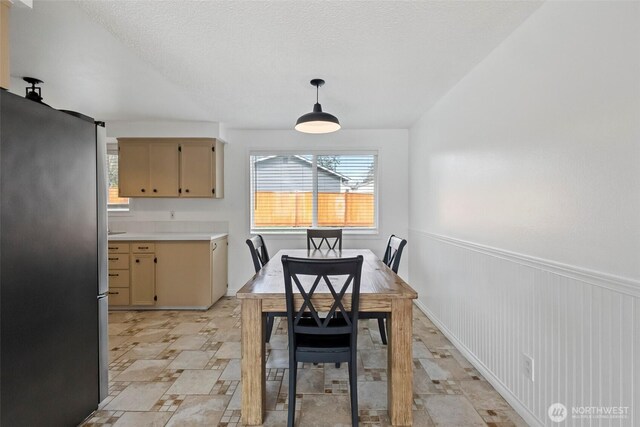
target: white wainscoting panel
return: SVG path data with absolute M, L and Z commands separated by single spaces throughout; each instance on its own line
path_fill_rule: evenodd
M 640 426 L 640 282 L 529 257 L 416 230 L 410 230 L 409 276 L 411 285 L 419 292 L 418 305 L 531 425 L 592 426 Z M 584 406 L 604 406 L 629 407 L 628 419 L 568 419 L 560 424 L 553 423 L 546 414 L 549 406 L 557 401 L 568 408 Z M 523 368 L 523 353 L 534 359 L 534 383 L 525 376 Z

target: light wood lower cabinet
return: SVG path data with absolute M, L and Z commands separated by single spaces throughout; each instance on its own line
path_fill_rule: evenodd
M 145 254 L 132 254 L 131 270 L 131 281 L 130 285 L 131 293 L 131 305 L 137 305 L 146 306 L 155 304 L 156 296 L 156 275 L 155 254 L 143 253 Z
M 119 274 L 125 270 L 110 270 L 110 291 L 121 293 L 110 295 L 110 306 L 133 306 L 162 308 L 207 309 L 227 292 L 227 237 L 210 241 L 176 241 L 128 242 L 130 262 L 130 278 L 127 283 L 128 289 L 118 287 L 125 279 L 120 276 L 111 276 L 111 274 Z

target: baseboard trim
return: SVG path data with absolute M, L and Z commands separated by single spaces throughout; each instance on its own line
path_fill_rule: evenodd
M 426 315 L 463 355 L 487 380 L 494 388 L 524 420 L 529 426 L 544 426 L 526 406 L 510 391 L 508 387 L 501 382 L 467 347 L 457 339 L 449 329 L 443 324 L 439 320 L 420 300 L 414 300 L 415 306 Z
M 477 252 L 497 258 L 504 259 L 519 264 L 542 270 L 565 277 L 581 281 L 585 283 L 635 297 L 640 298 L 640 281 L 633 279 L 614 275 L 598 271 L 556 262 L 489 246 L 415 229 L 409 229 L 409 232 L 418 234 L 430 239 Z

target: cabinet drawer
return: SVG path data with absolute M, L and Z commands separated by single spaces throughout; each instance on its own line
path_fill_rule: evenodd
M 109 270 L 109 287 L 129 287 L 129 270 Z
M 115 269 L 129 269 L 129 254 L 108 254 L 108 266 L 110 270 Z
M 132 243 L 131 246 L 131 251 L 134 253 L 154 253 L 155 251 L 155 244 L 153 243 Z
M 108 251 L 110 254 L 113 253 L 129 253 L 129 244 L 127 243 L 113 242 L 109 242 L 108 245 Z
M 130 301 L 129 290 L 128 288 L 110 288 L 108 294 L 108 301 L 110 306 L 115 306 L 130 305 Z

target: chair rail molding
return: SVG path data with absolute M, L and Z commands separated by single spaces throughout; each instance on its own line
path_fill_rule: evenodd
M 416 229 L 410 228 L 409 233 L 414 233 L 452 245 L 488 255 L 493 257 L 507 260 L 522 265 L 528 266 L 604 288 L 635 297 L 640 298 L 640 280 L 618 276 L 602 272 L 531 256 L 468 241 Z

